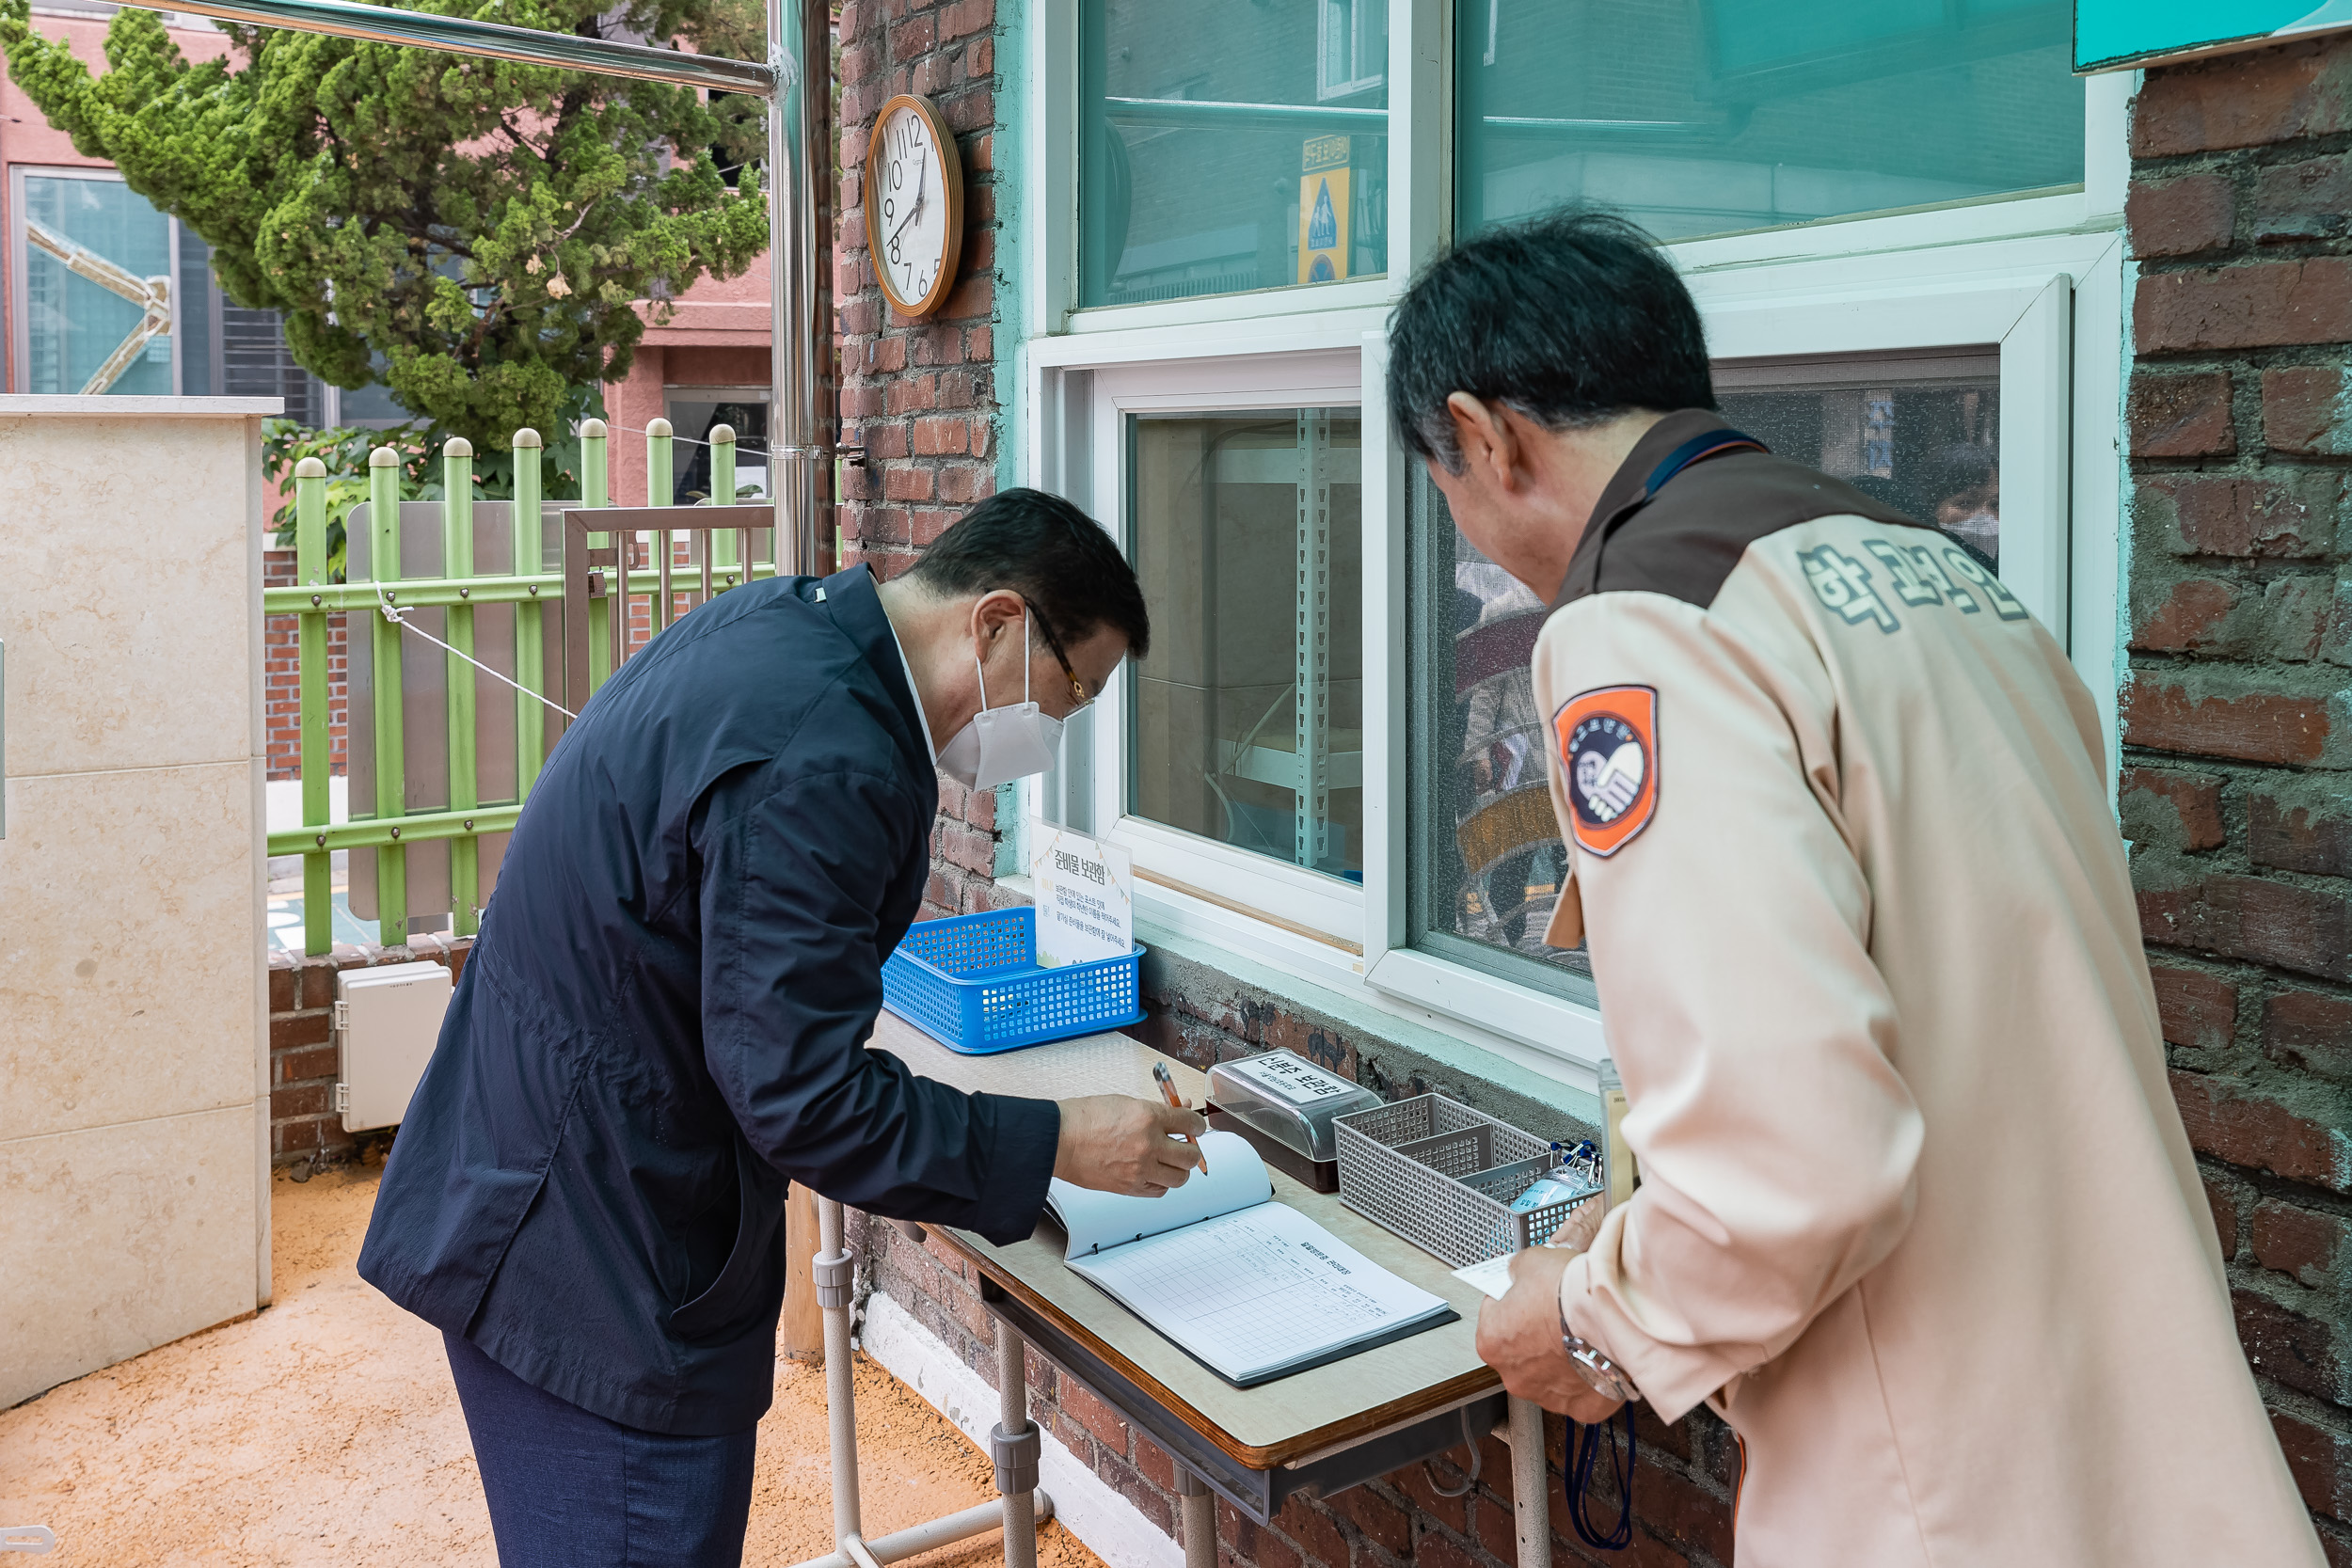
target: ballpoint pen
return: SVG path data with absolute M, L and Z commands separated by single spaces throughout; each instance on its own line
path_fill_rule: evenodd
M 1153 1076 L 1168 1104 L 1173 1108 L 1184 1109 L 1184 1105 L 1164 1062 L 1155 1062 L 1152 1069 Z M 1197 1139 L 1189 1134 L 1183 1134 L 1186 1141 L 1194 1146 L 1202 1172 L 1207 1170 L 1205 1157 Z

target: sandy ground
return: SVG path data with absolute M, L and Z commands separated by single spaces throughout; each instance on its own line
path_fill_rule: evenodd
M 130 1567 L 144 1564 L 323 1565 L 403 1560 L 485 1568 L 497 1560 L 476 1467 L 437 1333 L 359 1281 L 353 1267 L 375 1191 L 375 1170 L 343 1167 L 297 1185 L 281 1175 L 273 1186 L 275 1305 L 252 1319 L 209 1330 L 61 1386 L 0 1415 L 0 1523 L 48 1525 L 59 1544 L 44 1562 Z M 865 1533 L 877 1536 L 993 1497 L 989 1463 L 943 1418 L 862 1355 L 857 1376 Z M 780 1568 L 831 1550 L 831 1505 L 821 1371 L 779 1361 L 775 1405 L 763 1421 L 745 1563 Z M 1041 1532 L 1040 1562 L 1049 1568 L 1102 1568 L 1099 1560 L 1056 1522 Z M 1002 1562 L 993 1537 L 910 1560 L 930 1568 Z

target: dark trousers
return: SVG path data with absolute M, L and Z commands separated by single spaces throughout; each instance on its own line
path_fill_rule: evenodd
M 501 1568 L 738 1568 L 741 1560 L 753 1482 L 755 1430 L 717 1437 L 674 1435 L 633 1429 L 588 1412 L 526 1383 L 459 1336 L 444 1334 L 447 1352 L 485 1491 Z

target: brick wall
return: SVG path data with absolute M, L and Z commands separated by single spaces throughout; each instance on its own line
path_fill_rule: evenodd
M 902 570 L 971 503 L 994 493 L 1000 414 L 994 396 L 995 174 L 993 166 L 996 34 L 993 0 L 850 0 L 839 8 L 841 135 L 834 288 L 841 335 L 841 442 L 865 448 L 865 464 L 846 470 L 839 518 L 842 565 L 866 562 L 884 579 Z M 866 250 L 863 192 L 867 138 L 876 111 L 888 98 L 908 91 L 933 99 L 954 132 L 965 176 L 965 225 L 958 281 L 939 312 L 918 323 L 891 310 L 873 277 Z M 993 794 L 970 794 L 945 781 L 922 919 L 972 911 L 997 904 L 993 877 L 999 841 Z
M 2139 273 L 2132 311 L 2136 361 L 2127 404 L 2131 484 L 2130 677 L 2124 694 L 2122 807 L 2179 1101 L 2203 1171 L 2237 1303 L 2239 1329 L 2295 1474 L 2335 1562 L 2352 1563 L 2352 521 L 2344 498 L 2352 463 L 2352 38 L 2338 37 L 2151 71 L 2133 110 L 2129 232 Z
M 339 1159 L 355 1147 L 331 1104 L 337 1070 L 336 1051 L 330 1037 L 331 1007 L 336 996 L 336 977 L 342 971 L 427 959 L 441 962 L 460 974 L 472 940 L 419 935 L 405 947 L 359 947 L 340 944 L 316 958 L 274 951 L 269 958 L 272 1155 L 278 1164 L 316 1156 Z
M 300 777 L 299 616 L 278 615 L 265 618 L 264 650 L 265 671 L 264 715 L 268 780 L 289 780 Z M 346 617 L 339 614 L 328 617 L 330 772 L 340 774 L 346 772 L 347 704 Z M 290 586 L 297 580 L 293 549 L 268 548 L 263 555 L 265 586 Z

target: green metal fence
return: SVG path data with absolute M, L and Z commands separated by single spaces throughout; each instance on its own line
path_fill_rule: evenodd
M 512 830 L 548 753 L 548 670 L 562 668 L 562 650 L 549 650 L 548 605 L 564 601 L 564 573 L 519 569 L 542 562 L 539 464 L 516 462 L 514 572 L 493 576 L 475 575 L 473 457 L 469 444 L 454 438 L 443 450 L 443 578 L 401 579 L 399 454 L 387 447 L 371 453 L 368 519 L 371 582 L 327 582 L 327 475 L 316 459 L 306 459 L 296 471 L 296 582 L 263 590 L 265 613 L 298 615 L 302 827 L 268 834 L 268 854 L 303 857 L 305 950 L 319 955 L 331 947 L 332 854 L 340 849 L 374 851 L 379 939 L 386 946 L 406 943 L 409 925 L 406 847 L 422 841 L 450 840 L 453 927 L 457 934 L 472 934 L 480 897 L 479 839 Z M 405 631 L 394 612 L 437 606 L 446 610 L 448 808 L 414 813 L 406 810 L 400 648 Z M 367 617 L 348 636 L 372 640 L 373 810 L 342 825 L 329 822 L 328 616 L 343 611 Z M 515 605 L 516 798 L 482 800 L 476 759 L 474 610 L 489 603 Z M 631 600 L 646 600 L 650 636 L 676 620 L 683 583 L 665 595 L 670 535 L 655 532 L 628 571 L 594 578 L 585 609 L 591 693 L 612 674 L 612 616 L 620 613 L 626 633 Z M 582 508 L 609 507 L 609 436 L 601 420 L 582 427 Z M 733 534 L 711 535 L 711 567 L 721 576 L 713 589 L 775 575 L 771 531 L 768 559 L 739 562 Z M 711 502 L 735 502 L 738 454 L 731 431 L 721 425 L 711 432 Z M 672 489 L 674 438 L 660 420 L 646 436 L 649 495 L 664 499 Z M 514 436 L 516 448 L 539 448 L 539 435 L 525 429 Z M 591 534 L 592 548 L 611 547 L 612 535 Z

